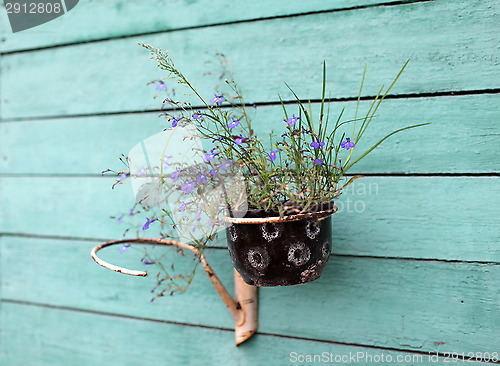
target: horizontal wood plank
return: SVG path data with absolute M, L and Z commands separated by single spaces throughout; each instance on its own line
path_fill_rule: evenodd
M 134 43 L 144 42 L 169 49 L 174 60 L 199 89 L 202 95 L 209 99 L 219 81 L 217 67 L 205 64 L 205 51 L 225 53 L 231 62 L 234 73 L 249 103 L 276 101 L 279 92 L 286 99 L 293 99 L 282 82 L 288 82 L 304 100 L 319 98 L 321 91 L 321 66 L 324 59 L 329 63 L 329 87 L 334 97 L 351 97 L 357 94 L 364 65 L 370 64 L 364 91 L 364 95 L 375 95 L 383 83 L 387 86 L 407 59 L 412 59 L 411 64 L 393 92 L 398 94 L 499 88 L 499 79 L 495 77 L 500 55 L 497 44 L 500 4 L 495 0 L 462 2 L 448 0 L 387 7 L 372 7 L 349 12 L 324 13 L 158 34 L 2 56 L 2 86 L 1 119 L 146 110 L 158 108 L 158 100 L 153 101 L 154 87 L 144 85 L 149 81 L 164 76 L 148 58 L 147 52 Z M 201 77 L 208 71 L 214 72 L 211 76 Z
M 238 2 L 229 7 L 222 1 L 198 1 L 188 2 L 180 0 L 171 0 L 167 2 L 156 0 L 146 2 L 142 1 L 109 0 L 105 2 L 94 0 L 88 0 L 63 16 L 44 24 L 15 34 L 11 31 L 6 12 L 0 11 L 0 52 L 9 52 L 58 45 L 133 35 L 144 33 L 168 31 L 184 28 L 205 26 L 270 17 L 294 15 L 312 11 L 326 11 L 382 4 L 401 3 L 397 0 L 311 0 L 306 2 L 295 0 L 287 1 L 281 0 L 275 1 L 271 4 L 263 0 L 257 0 L 250 3 Z M 5 6 L 2 2 L 0 9 Z M 407 0 L 403 2 L 414 2 Z
M 340 211 L 333 216 L 333 252 L 339 254 L 456 260 L 500 262 L 500 233 L 498 221 L 500 207 L 497 203 L 500 186 L 498 177 L 366 177 L 353 184 L 337 202 Z M 3 177 L 0 181 L 1 222 L 3 233 L 43 235 L 82 238 L 120 238 L 126 227 L 127 217 L 121 225 L 108 216 L 126 214 L 135 202 L 129 185 L 115 187 L 114 191 L 110 188 L 115 179 L 106 178 Z M 141 227 L 146 220 L 144 213 L 130 218 L 130 224 Z M 151 231 L 141 231 L 140 235 L 151 236 L 157 235 L 152 225 Z M 134 236 L 136 232 L 130 232 L 128 236 Z
M 306 364 L 299 361 L 300 356 L 313 355 L 325 356 L 329 363 L 330 357 L 344 357 L 345 362 L 333 362 L 337 365 L 347 365 L 352 364 L 349 357 L 360 356 L 356 365 L 368 365 L 374 363 L 367 358 L 385 357 L 384 360 L 404 360 L 398 364 L 421 366 L 430 365 L 443 361 L 443 357 L 430 362 L 428 355 L 414 354 L 409 353 L 285 338 L 259 334 L 250 341 L 239 347 L 234 347 L 232 331 L 202 328 L 170 324 L 160 324 L 150 321 L 124 318 L 23 305 L 3 303 L 4 320 L 3 344 L 4 354 L 2 360 L 12 366 L 51 365 L 56 366 L 100 364 L 113 365 L 135 365 L 139 362 L 148 365 L 167 364 L 178 365 L 236 365 L 267 366 L 271 364 L 287 365 Z M 30 344 L 30 352 L 26 352 L 26 344 Z M 484 365 L 484 363 L 472 362 L 471 365 Z
M 352 172 L 385 174 L 390 173 L 500 173 L 500 163 L 497 158 L 500 141 L 500 94 L 386 100 L 366 135 L 355 150 L 361 153 L 378 141 L 387 133 L 404 126 L 428 122 L 434 122 L 429 126 L 395 135 L 374 151 L 364 160 L 354 167 Z M 164 118 L 158 118 L 158 113 L 145 113 L 13 122 L 0 123 L 0 174 L 59 174 L 96 175 L 106 168 L 121 169 L 122 165 L 116 157 L 123 153 L 127 155 L 131 148 L 142 140 L 161 131 L 170 125 Z M 273 129 L 278 135 L 285 131 L 282 108 L 278 106 L 258 107 L 253 113 L 254 128 L 264 140 Z M 331 103 L 331 117 L 335 118 L 341 108 L 346 107 L 345 118 L 353 118 L 356 102 Z M 368 110 L 368 103 L 362 103 L 359 111 Z M 289 113 L 295 112 L 295 107 L 290 106 Z
M 500 310 L 500 300 L 498 288 L 499 265 L 493 265 L 344 257 L 333 256 L 321 279 L 306 285 L 276 288 L 260 288 L 260 332 L 339 342 L 425 352 L 498 352 L 497 334 L 500 321 L 497 315 Z M 11 301 L 23 301 L 139 317 L 232 329 L 232 320 L 206 276 L 200 270 L 192 286 L 186 294 L 149 302 L 153 279 L 130 277 L 100 268 L 90 259 L 89 250 L 96 243 L 42 239 L 4 237 L 2 244 L 2 297 Z M 232 270 L 228 253 L 224 250 L 208 250 L 207 258 L 223 282 L 231 289 Z M 130 250 L 121 255 L 116 247 L 103 252 L 102 259 L 134 268 L 140 262 L 141 251 Z M 37 323 L 25 322 L 35 329 Z
M 429 361 L 428 352 L 500 352 L 498 341 L 500 302 L 500 201 L 498 149 L 499 143 L 499 61 L 500 2 L 492 0 L 395 1 L 391 0 L 288 1 L 240 3 L 230 7 L 225 2 L 172 0 L 169 4 L 118 0 L 103 2 L 88 0 L 57 20 L 18 34 L 10 33 L 5 12 L 0 11 L 0 55 L 0 111 L 0 320 L 0 365 L 78 365 L 98 364 L 249 365 L 290 364 L 290 353 L 346 355 L 352 353 L 413 357 L 397 364 L 419 365 L 445 363 L 444 359 Z M 303 99 L 319 99 L 322 60 L 329 64 L 328 87 L 337 98 L 355 97 L 364 64 L 370 65 L 363 95 L 372 95 L 392 78 L 409 57 L 411 64 L 394 90 L 394 94 L 415 94 L 414 98 L 388 100 L 380 111 L 380 118 L 367 145 L 400 126 L 431 121 L 432 125 L 391 138 L 356 168 L 356 172 L 376 174 L 464 174 L 489 173 L 488 177 L 371 176 L 355 182 L 338 201 L 339 211 L 333 218 L 333 255 L 321 280 L 302 286 L 260 289 L 260 333 L 245 346 L 234 348 L 231 318 L 201 269 L 187 295 L 149 301 L 155 277 L 131 278 L 100 268 L 89 257 L 90 248 L 106 238 L 120 238 L 125 226 L 108 217 L 127 211 L 134 202 L 129 185 L 110 190 L 114 178 L 98 176 L 101 170 L 118 166 L 116 157 L 142 139 L 165 128 L 165 121 L 155 117 L 157 113 L 124 113 L 156 110 L 160 104 L 153 86 L 145 82 L 163 77 L 136 42 L 144 41 L 170 50 L 175 60 L 209 100 L 219 82 L 217 66 L 205 63 L 204 51 L 226 53 L 248 103 L 275 103 L 279 92 L 287 101 L 293 98 L 283 85 L 286 80 Z M 263 134 L 283 123 L 280 108 L 272 105 L 257 107 L 256 129 Z M 232 269 L 226 249 L 207 249 L 208 259 L 229 289 L 232 285 Z M 109 262 L 140 269 L 141 249 L 134 246 L 121 255 L 117 247 L 104 250 L 101 256 Z M 177 260 L 177 269 L 194 264 L 190 256 Z M 146 217 L 141 214 L 132 218 L 140 228 Z M 141 235 L 156 236 L 155 227 Z M 223 235 L 213 245 L 225 246 Z M 470 95 L 444 96 L 459 91 Z

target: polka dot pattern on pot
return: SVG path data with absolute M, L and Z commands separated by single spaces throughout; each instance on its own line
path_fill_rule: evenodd
M 305 244 L 301 242 L 297 242 L 290 245 L 288 252 L 288 261 L 297 267 L 302 266 L 308 262 L 311 256 L 311 252 L 309 248 Z

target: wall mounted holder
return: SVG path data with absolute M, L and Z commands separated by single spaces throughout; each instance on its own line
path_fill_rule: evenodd
M 155 245 L 170 245 L 189 250 L 195 253 L 198 257 L 204 269 L 210 280 L 234 319 L 235 327 L 235 344 L 239 345 L 250 338 L 256 332 L 258 325 L 258 288 L 247 284 L 243 280 L 235 269 L 234 274 L 235 298 L 234 300 L 206 260 L 204 255 L 195 247 L 181 242 L 171 240 L 159 239 L 130 239 L 126 240 L 111 241 L 94 247 L 91 252 L 91 256 L 96 263 L 108 269 L 128 275 L 145 277 L 149 274 L 144 271 L 133 270 L 120 267 L 111 264 L 104 261 L 97 256 L 97 252 L 102 249 L 109 246 L 127 243 L 137 243 Z

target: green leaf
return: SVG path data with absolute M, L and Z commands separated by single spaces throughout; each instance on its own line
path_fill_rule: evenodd
M 402 131 L 422 126 L 431 124 L 431 122 L 420 124 L 419 124 L 406 127 L 396 130 L 389 134 L 379 141 L 354 161 L 347 166 L 346 165 L 343 169 L 345 173 L 346 172 L 355 164 L 363 158 L 378 146 L 384 141 L 391 136 Z
M 351 184 L 355 181 L 354 180 L 364 177 L 363 175 L 356 175 L 352 177 L 351 177 L 346 184 L 345 184 L 339 189 L 342 190 L 346 188 Z

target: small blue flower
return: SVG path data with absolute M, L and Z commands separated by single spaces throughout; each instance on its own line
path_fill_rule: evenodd
M 244 137 L 240 134 L 240 135 L 236 137 L 234 141 L 236 145 L 240 145 L 248 140 L 248 138 Z
M 129 215 L 132 216 L 134 215 L 135 206 L 133 207 L 129 210 Z
M 311 143 L 311 144 L 309 145 L 315 149 L 317 149 L 325 145 L 325 142 L 323 142 L 318 139 L 317 141 Z
M 128 177 L 129 175 L 130 177 L 130 173 L 128 171 L 127 173 L 123 173 L 119 176 L 119 180 L 122 181 Z
M 320 165 L 325 165 L 324 161 L 321 159 L 315 159 L 314 158 L 315 166 Z
M 123 244 L 122 245 L 120 249 L 120 253 L 122 253 L 122 254 L 126 251 L 129 246 L 130 248 L 130 244 L 125 244 L 127 243 Z
M 181 117 L 177 118 L 178 119 L 174 118 L 172 120 L 172 127 L 175 128 L 178 124 L 178 122 L 183 118 Z
M 152 265 L 156 263 L 157 262 L 146 260 L 147 259 L 143 259 L 142 262 L 144 265 Z
M 170 165 L 169 161 L 171 157 L 172 156 L 167 156 L 169 157 L 164 157 L 163 163 L 164 165 L 164 169 L 167 169 L 171 164 Z
M 232 118 L 232 122 L 231 122 L 228 124 L 227 125 L 228 128 L 232 129 L 236 127 L 240 124 L 240 121 L 233 117 Z
M 176 170 L 175 172 L 171 173 L 170 177 L 174 182 L 177 181 L 181 173 L 180 171 Z
M 294 126 L 299 119 L 300 121 L 300 117 L 296 117 L 293 113 L 291 117 L 286 120 L 286 122 L 290 127 L 294 127 Z
M 282 150 L 277 149 L 272 151 L 271 151 L 269 155 L 272 162 L 274 162 L 277 158 L 277 153 L 281 151 Z
M 226 161 L 222 163 L 219 167 L 219 170 L 225 170 L 229 168 L 229 167 L 234 163 L 228 160 L 226 160 Z
M 199 110 L 191 116 L 193 117 L 191 118 L 198 120 L 202 118 L 201 111 Z
M 223 95 L 217 95 L 215 92 L 214 94 L 214 99 L 213 97 L 210 101 L 211 104 L 215 104 L 219 106 L 223 103 L 225 99 Z
M 186 195 L 192 192 L 196 186 L 196 183 L 193 181 L 187 181 L 183 183 L 182 183 L 180 187 L 180 189 L 184 191 Z
M 341 142 L 341 147 L 347 150 L 349 150 L 351 148 L 355 147 L 355 145 L 354 143 L 350 141 L 350 138 L 346 138 L 346 140 Z
M 214 149 L 213 149 L 210 151 L 211 152 L 204 155 L 204 160 L 207 162 L 209 162 L 215 158 L 215 157 L 219 154 L 214 152 Z
M 217 169 L 211 169 L 209 172 L 209 174 L 213 176 L 217 174 L 218 173 Z
M 203 184 L 207 183 L 208 180 L 205 174 L 200 174 L 196 177 L 196 181 L 199 183 Z
M 159 91 L 161 91 L 165 89 L 166 88 L 166 84 L 162 81 L 160 80 L 157 86 L 156 85 L 156 90 Z
M 182 203 L 179 209 L 179 212 L 184 212 L 187 206 L 193 202 L 184 203 L 186 202 L 182 201 Z
M 118 216 L 117 222 L 120 223 L 122 222 L 124 215 L 122 214 L 119 218 Z
M 146 223 L 142 226 L 142 230 L 148 230 L 151 223 L 152 223 L 158 220 L 159 219 L 150 219 L 148 217 Z

